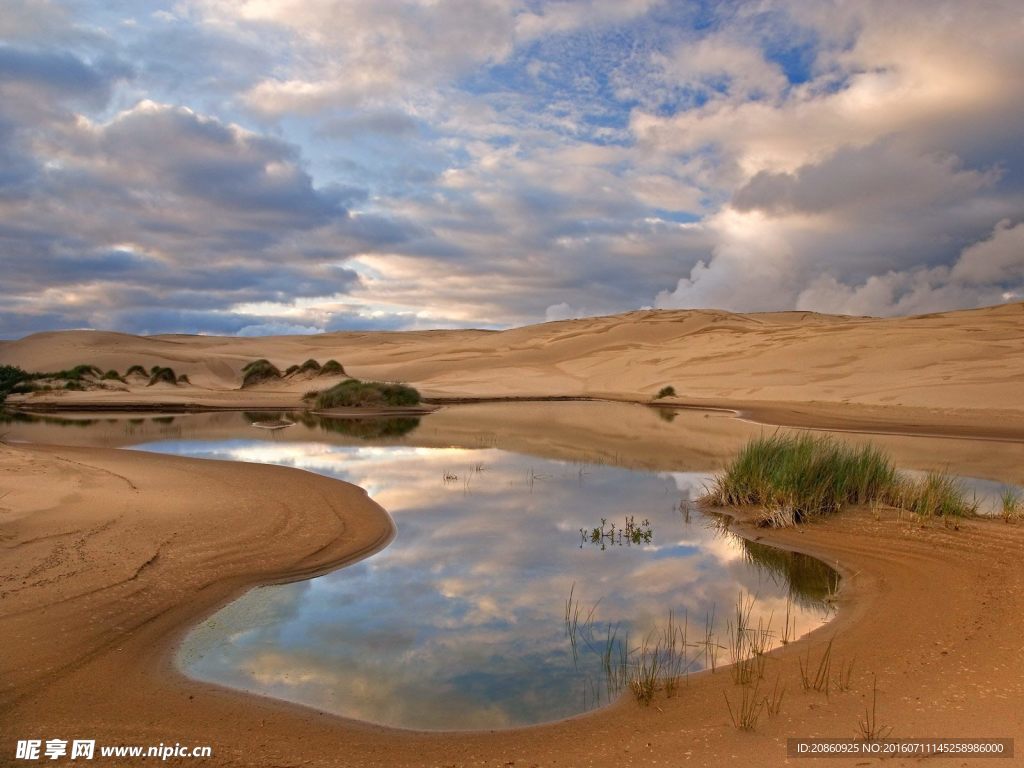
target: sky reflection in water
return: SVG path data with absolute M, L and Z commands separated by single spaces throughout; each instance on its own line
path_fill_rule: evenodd
M 608 701 L 600 655 L 582 642 L 578 662 L 574 663 L 564 624 L 565 603 L 573 586 L 586 614 L 595 603 L 593 635 L 603 638 L 610 623 L 633 646 L 666 621 L 670 607 L 679 621 L 688 614 L 692 641 L 702 632 L 707 612 L 729 615 L 741 590 L 758 596 L 756 616 L 773 614 L 779 632 L 787 609 L 787 573 L 801 581 L 792 610 L 801 633 L 821 624 L 830 570 L 816 561 L 750 545 L 710 527 L 707 518 L 695 511 L 687 522 L 678 505 L 681 499 L 696 494 L 707 475 L 696 473 L 651 473 L 549 460 L 501 451 L 286 443 L 252 440 L 186 441 L 151 444 L 144 449 L 191 456 L 280 464 L 302 468 L 359 484 L 394 516 L 399 534 L 386 549 L 363 562 L 308 581 L 253 590 L 193 631 L 182 648 L 181 663 L 191 676 L 318 707 L 358 719 L 402 727 L 476 729 L 536 723 L 573 715 Z M 621 527 L 627 515 L 651 521 L 652 543 L 611 547 L 581 546 L 580 530 L 600 526 L 602 518 Z M 693 671 L 701 668 L 704 655 L 693 649 Z

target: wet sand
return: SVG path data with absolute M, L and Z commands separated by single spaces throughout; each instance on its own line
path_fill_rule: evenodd
M 1019 652 L 1024 623 L 1024 574 L 1019 566 L 1024 526 L 972 520 L 956 530 L 916 524 L 891 512 L 851 511 L 822 523 L 782 532 L 735 527 L 754 539 L 820 556 L 845 574 L 838 619 L 769 659 L 768 681 L 781 680 L 787 691 L 779 717 L 761 720 L 755 733 L 738 732 L 730 724 L 723 694 L 737 696 L 727 671 L 693 676 L 672 700 L 661 694 L 646 708 L 626 696 L 610 708 L 559 723 L 506 732 L 442 734 L 390 730 L 186 679 L 172 665 L 174 647 L 187 628 L 252 585 L 299 578 L 326 571 L 383 546 L 391 534 L 390 520 L 357 488 L 294 469 L 182 459 L 109 449 L 9 445 L 0 450 L 0 536 L 0 633 L 5 639 L 0 700 L 0 754 L 8 761 L 17 738 L 87 737 L 107 743 L 210 743 L 216 757 L 202 764 L 278 766 L 305 765 L 784 765 L 787 736 L 853 736 L 877 675 L 879 719 L 899 737 L 1024 736 L 1024 655 Z M 797 659 L 809 650 L 814 661 L 831 639 L 836 660 L 856 659 L 851 690 L 825 695 L 801 692 Z M 518 417 L 523 423 L 508 439 L 548 441 L 551 451 L 560 450 L 550 413 L 539 407 Z M 627 429 L 654 453 L 669 422 L 639 420 Z M 497 406 L 476 406 L 470 431 L 506 420 Z M 595 445 L 603 451 L 630 437 L 616 427 L 599 427 Z M 997 479 L 1020 482 L 1014 459 L 992 470 Z M 548 437 L 530 422 L 547 421 Z M 933 760 L 929 763 L 962 765 L 962 760 Z M 579 423 L 566 415 L 564 431 Z

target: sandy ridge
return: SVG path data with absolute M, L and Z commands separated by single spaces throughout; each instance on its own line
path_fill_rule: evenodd
M 336 358 L 358 378 L 410 382 L 429 396 L 448 398 L 580 396 L 647 401 L 664 385 L 674 385 L 681 402 L 717 402 L 723 404 L 816 404 L 824 408 L 907 408 L 903 422 L 915 421 L 917 411 L 932 424 L 959 418 L 968 424 L 995 410 L 1006 428 L 1024 429 L 1024 406 L 1019 395 L 1024 381 L 1024 302 L 986 308 L 904 318 L 852 318 L 793 312 L 742 315 L 712 310 L 649 311 L 542 324 L 498 332 L 467 330 L 419 332 L 334 333 L 305 336 L 250 338 L 191 336 L 138 337 L 99 331 L 74 331 L 37 334 L 0 346 L 0 363 L 16 364 L 30 370 L 51 370 L 86 362 L 123 371 L 130 365 L 167 365 L 189 376 L 195 387 L 134 387 L 128 392 L 85 392 L 33 398 L 34 402 L 189 405 L 221 407 L 296 407 L 308 381 L 238 391 L 243 364 L 262 356 L 282 367 L 306 360 Z

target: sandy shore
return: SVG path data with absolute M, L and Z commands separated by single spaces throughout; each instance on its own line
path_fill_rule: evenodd
M 251 585 L 310 576 L 382 547 L 392 532 L 389 519 L 357 488 L 296 470 L 180 459 L 104 449 L 7 446 L 0 451 L 0 545 L 0 633 L 5 639 L 0 699 L 1 753 L 7 761 L 18 738 L 82 735 L 108 743 L 210 743 L 216 765 L 458 765 L 784 765 L 786 736 L 853 736 L 874 676 L 879 682 L 879 717 L 899 736 L 1021 736 L 1024 732 L 1024 655 L 1018 651 L 1024 626 L 1024 575 L 1019 566 L 1024 526 L 972 521 L 956 531 L 854 512 L 794 531 L 746 531 L 753 538 L 820 556 L 846 574 L 839 619 L 770 659 L 769 679 L 779 676 L 788 689 L 781 713 L 775 720 L 763 719 L 755 734 L 737 732 L 729 723 L 723 693 L 735 693 L 728 674 L 694 676 L 678 696 L 642 708 L 627 697 L 606 710 L 559 723 L 508 732 L 437 734 L 389 730 L 189 680 L 174 671 L 171 652 L 187 627 Z M 836 659 L 856 659 L 852 691 L 826 696 L 799 690 L 798 657 L 809 649 L 814 659 L 832 637 Z

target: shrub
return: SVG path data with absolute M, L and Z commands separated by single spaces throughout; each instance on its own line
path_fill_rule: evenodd
M 173 369 L 165 367 L 155 366 L 147 386 L 152 386 L 158 383 L 165 383 L 177 385 L 177 377 Z
M 316 399 L 316 407 L 322 409 L 340 407 L 391 406 L 412 406 L 420 403 L 420 394 L 416 389 L 402 384 L 390 384 L 375 382 L 363 382 L 352 378 L 319 393 Z
M 243 375 L 242 388 L 255 385 L 271 379 L 278 379 L 282 376 L 280 370 L 266 359 L 259 359 L 249 363 L 242 368 Z
M 345 371 L 342 365 L 334 359 L 330 359 L 320 368 L 319 375 L 346 375 Z
M 661 399 L 667 397 L 673 397 L 677 394 L 673 386 L 664 386 L 658 392 L 654 399 Z
M 31 378 L 30 374 L 19 367 L 8 365 L 0 365 L 0 404 L 6 399 L 7 394 L 14 392 L 15 388 Z

